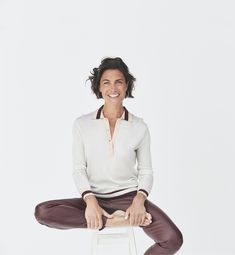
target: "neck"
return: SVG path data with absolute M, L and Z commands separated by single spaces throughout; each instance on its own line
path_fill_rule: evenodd
M 121 117 L 123 113 L 124 109 L 122 104 L 118 105 L 110 105 L 104 104 L 103 111 L 103 113 L 104 117 L 112 119 L 116 119 Z

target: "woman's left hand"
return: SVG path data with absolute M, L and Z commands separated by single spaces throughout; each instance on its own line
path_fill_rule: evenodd
M 144 200 L 142 196 L 138 196 L 138 194 L 133 200 L 133 201 L 129 208 L 126 210 L 125 219 L 129 219 L 127 218 L 130 217 L 130 225 L 133 226 L 138 226 L 143 225 L 146 217 L 146 210 L 144 204 Z

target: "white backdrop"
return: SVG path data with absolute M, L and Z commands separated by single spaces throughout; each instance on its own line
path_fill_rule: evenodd
M 1 203 L 0 218 L 0 255 L 89 254 L 91 231 L 85 230 L 55 230 L 38 224 L 34 218 L 34 208 L 37 203 L 51 199 L 77 197 L 78 193 L 72 178 L 72 122 L 78 116 L 96 109 L 104 102 L 95 98 L 85 81 L 93 67 L 98 66 L 102 58 L 108 56 L 121 56 L 137 79 L 134 99 L 125 99 L 124 104 L 130 112 L 144 118 L 151 132 L 153 165 L 155 170 L 155 180 L 150 199 L 165 211 L 181 230 L 184 236 L 184 243 L 178 254 L 187 255 L 235 255 L 234 240 L 235 215 L 234 182 L 235 123 L 234 110 L 235 27 L 234 4 L 232 0 L 161 1 L 115 1 L 107 0 L 99 1 L 51 0 L 31 1 L 1 0 L 0 5 L 0 68 L 1 158 L 0 199 Z M 152 242 L 140 229 L 135 229 L 139 255 L 143 253 Z

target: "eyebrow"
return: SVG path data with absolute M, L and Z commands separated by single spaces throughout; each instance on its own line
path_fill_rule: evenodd
M 118 81 L 120 80 L 123 81 L 125 80 L 123 78 L 120 78 L 115 81 Z M 111 81 L 108 79 L 104 79 L 101 81 Z

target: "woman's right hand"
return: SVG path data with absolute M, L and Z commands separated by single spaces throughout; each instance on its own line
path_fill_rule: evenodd
M 87 206 L 86 205 L 85 216 L 87 223 L 87 228 L 94 229 L 101 229 L 103 225 L 102 216 L 103 215 L 107 217 L 108 218 L 113 218 L 113 216 L 107 213 L 104 209 L 100 207 L 97 200 L 95 196 L 91 195 L 91 196 L 86 197 L 85 201 Z

